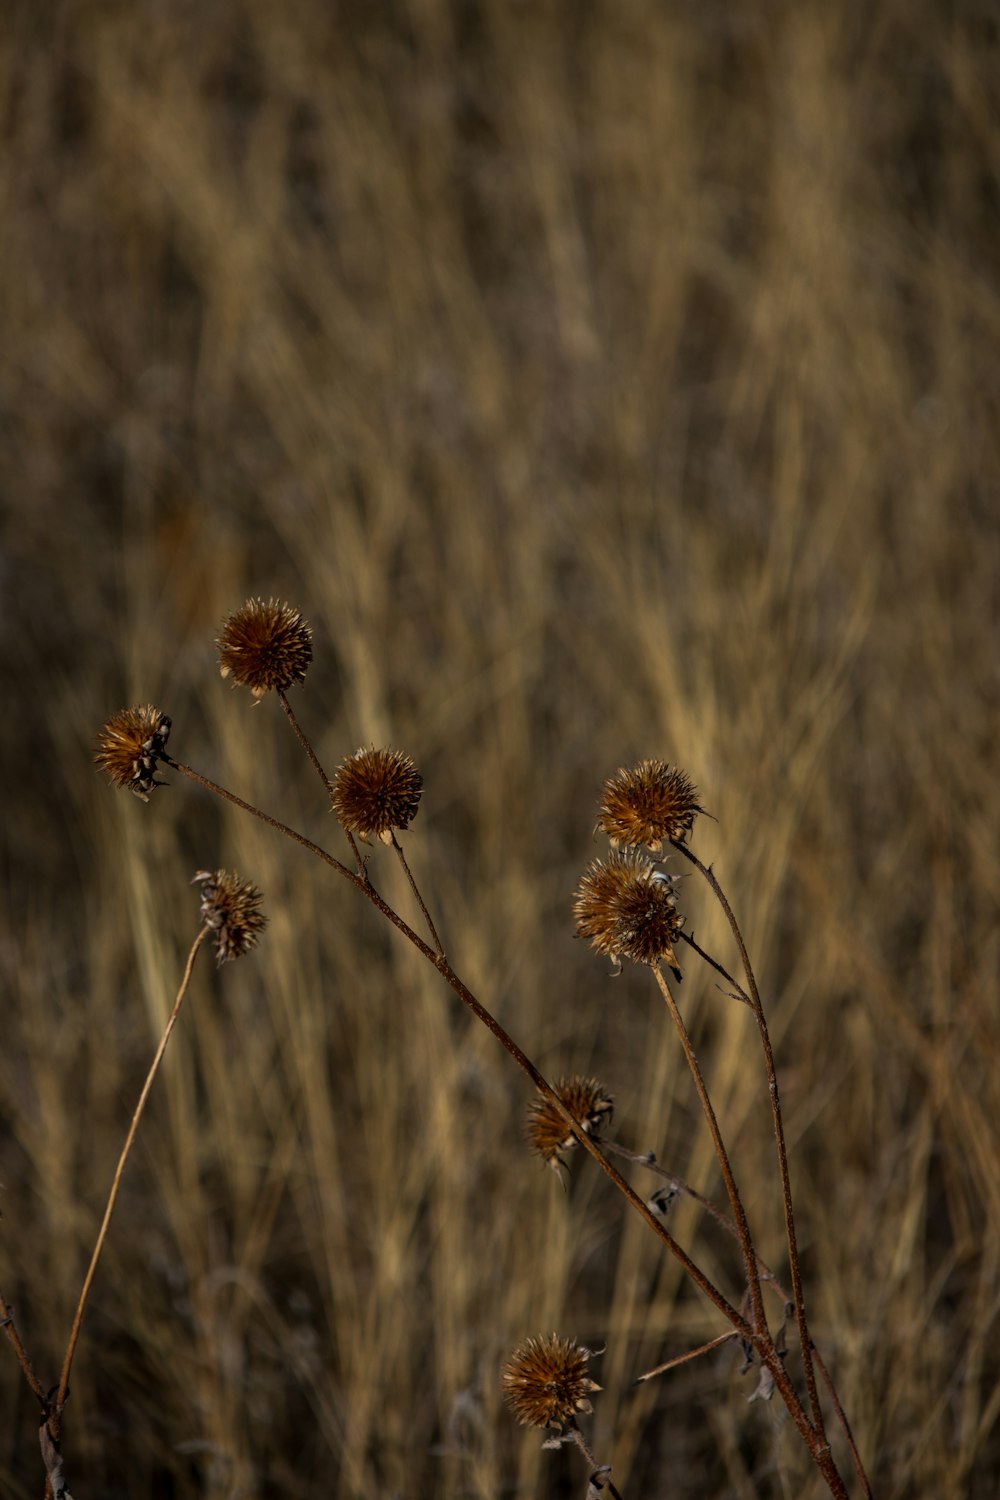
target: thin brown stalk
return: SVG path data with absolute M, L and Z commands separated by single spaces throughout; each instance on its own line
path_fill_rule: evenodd
M 37 1376 L 18 1332 L 14 1319 L 13 1309 L 0 1292 L 0 1324 L 13 1348 L 29 1388 L 39 1401 L 42 1407 L 46 1407 L 46 1395 Z
M 280 703 L 298 739 L 325 788 L 332 802 L 334 788 L 313 747 L 301 726 L 289 702 L 285 691 L 279 688 L 276 693 Z M 350 830 L 345 828 L 344 830 L 356 862 L 358 872 L 363 871 L 364 863 L 356 842 Z
M 826 1434 L 813 1363 L 811 1339 L 808 1330 L 794 1218 L 790 1178 L 775 1063 L 768 1029 L 759 992 L 747 949 L 734 913 L 712 868 L 702 863 L 686 844 L 672 839 L 672 846 L 697 868 L 711 888 L 725 915 L 736 942 L 748 988 L 750 1007 L 754 1015 L 763 1048 L 783 1199 L 784 1215 L 793 1297 L 810 1409 L 816 1430 L 821 1440 L 825 1442 Z
M 438 952 L 443 955 L 444 949 L 428 909 L 414 879 L 402 848 L 393 831 L 392 836 L 392 844 L 409 883 L 413 894 L 425 919 L 435 947 Z
M 636 1384 L 646 1381 L 684 1363 L 692 1360 L 731 1340 L 737 1336 L 736 1330 L 730 1330 L 697 1347 L 673 1358 L 644 1373 L 636 1379 Z
M 569 1431 L 569 1435 L 584 1457 L 588 1464 L 591 1472 L 591 1477 L 600 1473 L 602 1467 L 598 1464 L 583 1435 L 578 1426 L 574 1422 Z M 623 1500 L 622 1496 L 610 1478 L 610 1468 L 607 1468 L 607 1476 L 600 1487 L 606 1490 L 613 1500 Z
M 102 1221 L 78 1302 L 63 1362 L 57 1394 L 49 1424 L 50 1433 L 54 1440 L 58 1441 L 60 1418 L 67 1396 L 71 1369 L 89 1294 L 106 1237 L 126 1163 L 133 1144 L 147 1099 L 188 988 L 197 951 L 210 931 L 207 925 L 202 927 L 190 949 L 176 997 L 138 1100 L 114 1176 Z
M 672 993 L 660 969 L 657 965 L 653 971 L 681 1043 L 709 1129 L 722 1173 L 744 1261 L 752 1308 L 752 1320 L 765 1338 L 770 1339 L 763 1304 L 755 1250 L 743 1206 L 717 1119 L 691 1038 Z

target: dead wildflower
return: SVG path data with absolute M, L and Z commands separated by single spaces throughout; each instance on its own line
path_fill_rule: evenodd
M 362 748 L 342 762 L 335 775 L 332 799 L 332 808 L 345 829 L 365 841 L 373 835 L 385 843 L 391 843 L 394 829 L 405 830 L 416 813 L 422 790 L 422 780 L 411 758 L 403 752 L 386 749 Z
M 129 789 L 146 803 L 154 787 L 165 784 L 156 780 L 155 771 L 159 757 L 165 749 L 172 720 L 151 704 L 122 709 L 101 727 L 94 757 L 95 765 L 106 772 L 116 787 Z
M 297 611 L 288 605 L 256 598 L 248 600 L 224 622 L 218 642 L 221 675 L 225 678 L 232 676 L 235 683 L 249 688 L 254 698 L 259 700 L 270 690 L 285 690 L 294 683 L 303 680 L 312 658 L 311 632 Z
M 589 940 L 594 948 L 618 964 L 623 957 L 653 966 L 663 959 L 678 974 L 674 945 L 683 925 L 683 917 L 677 908 L 673 890 L 676 879 L 658 870 L 652 861 L 634 850 L 613 851 L 607 861 L 595 860 L 586 870 L 576 891 L 573 908 L 578 935 Z
M 602 1388 L 587 1375 L 587 1363 L 593 1352 L 570 1339 L 554 1334 L 528 1338 L 513 1351 L 502 1372 L 503 1397 L 521 1425 L 560 1429 L 565 1425 L 574 1425 L 577 1413 L 593 1411 L 588 1395 Z
M 548 1098 L 540 1094 L 528 1104 L 525 1134 L 531 1149 L 558 1173 L 561 1153 L 576 1147 L 577 1141 L 565 1119 Z M 562 1078 L 555 1086 L 555 1091 L 573 1117 L 588 1135 L 597 1136 L 604 1123 L 610 1123 L 613 1113 L 613 1098 L 596 1078 L 576 1075 L 570 1078 Z
M 216 952 L 219 964 L 239 958 L 256 946 L 267 919 L 259 909 L 262 899 L 262 892 L 251 882 L 241 880 L 237 874 L 220 870 L 213 872 L 203 870 L 196 873 L 192 882 L 202 885 L 200 912 L 201 920 L 213 931 Z
M 699 804 L 696 788 L 684 772 L 658 759 L 643 759 L 634 769 L 621 768 L 603 784 L 598 826 L 609 838 L 612 845 L 645 846 L 655 853 L 661 853 L 664 841 L 683 840 L 691 830 L 696 815 L 704 811 Z

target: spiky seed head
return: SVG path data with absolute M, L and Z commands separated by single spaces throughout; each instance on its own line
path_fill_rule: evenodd
M 192 883 L 201 883 L 200 919 L 213 931 L 215 948 L 219 964 L 239 958 L 256 946 L 267 920 L 259 908 L 263 898 L 260 889 L 248 881 L 242 881 L 237 873 L 220 870 L 212 872 L 203 870 L 196 873 Z
M 123 708 L 104 724 L 99 733 L 94 758 L 95 765 L 106 772 L 116 787 L 129 789 L 143 801 L 148 802 L 150 793 L 156 786 L 164 784 L 154 779 L 158 758 L 165 749 L 171 726 L 171 719 L 151 704 Z
M 705 810 L 699 805 L 697 789 L 684 772 L 658 759 L 645 759 L 631 769 L 620 768 L 603 786 L 598 826 L 609 838 L 613 846 L 645 846 L 655 853 L 661 853 L 664 841 L 685 839 L 692 829 L 695 816 Z
M 387 749 L 362 748 L 343 761 L 335 773 L 332 797 L 332 807 L 344 828 L 366 842 L 372 834 L 386 843 L 391 843 L 394 829 L 405 830 L 416 813 L 422 790 L 422 779 L 410 757 L 403 752 Z
M 589 1394 L 602 1388 L 587 1375 L 587 1364 L 592 1352 L 571 1339 L 553 1333 L 547 1336 L 527 1338 L 513 1352 L 502 1370 L 502 1387 L 505 1400 L 520 1424 L 558 1429 L 574 1423 L 578 1413 L 592 1411 Z
M 573 908 L 578 935 L 589 940 L 594 948 L 617 963 L 623 958 L 655 966 L 662 958 L 675 970 L 677 965 L 673 946 L 679 936 L 684 920 L 677 908 L 673 890 L 676 878 L 665 875 L 644 855 L 630 849 L 613 851 L 606 861 L 599 859 L 591 863 L 581 879 L 575 895 Z
M 560 1154 L 577 1146 L 577 1141 L 564 1118 L 547 1097 L 540 1094 L 529 1103 L 525 1131 L 529 1145 L 544 1161 L 558 1172 Z M 577 1075 L 562 1079 L 555 1085 L 555 1091 L 571 1114 L 587 1134 L 597 1136 L 605 1123 L 610 1123 L 613 1113 L 613 1098 L 596 1078 Z
M 298 611 L 287 604 L 257 598 L 248 600 L 224 622 L 218 642 L 221 675 L 249 688 L 254 698 L 259 700 L 270 690 L 285 690 L 294 683 L 303 680 L 312 658 L 311 632 Z

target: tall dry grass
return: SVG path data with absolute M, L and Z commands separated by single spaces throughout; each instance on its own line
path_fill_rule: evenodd
M 613 982 L 572 936 L 568 901 L 586 861 L 602 778 L 643 753 L 685 765 L 720 822 L 697 833 L 733 895 L 756 962 L 778 1049 L 812 1329 L 833 1367 L 879 1496 L 993 1497 L 1000 1468 L 997 1320 L 1000 1269 L 997 670 L 998 483 L 997 22 L 986 5 L 705 6 L 512 4 L 118 6 L 68 0 L 46 12 L 11 6 L 0 37 L 0 281 L 7 912 L 0 1084 L 0 1281 L 44 1380 L 54 1379 L 121 1138 L 195 927 L 194 869 L 235 865 L 267 892 L 270 925 L 258 959 L 196 981 L 130 1163 L 73 1373 L 71 1483 L 76 1495 L 576 1495 L 572 1457 L 541 1452 L 500 1407 L 498 1367 L 514 1340 L 553 1327 L 606 1346 L 593 1439 L 625 1494 L 809 1496 L 819 1492 L 793 1434 L 740 1383 L 730 1354 L 633 1389 L 635 1374 L 717 1330 L 650 1237 L 581 1163 L 565 1197 L 523 1149 L 524 1087 L 502 1052 L 357 901 L 263 831 L 178 784 L 148 807 L 111 793 L 88 765 L 96 726 L 121 703 L 153 701 L 173 716 L 176 753 L 326 843 L 334 824 L 283 722 L 218 680 L 212 643 L 220 619 L 251 591 L 291 598 L 314 625 L 318 657 L 296 706 L 328 767 L 362 742 L 404 745 L 422 768 L 426 794 L 407 846 L 454 963 L 550 1074 L 596 1070 L 617 1098 L 616 1134 L 714 1194 L 719 1184 L 678 1048 L 640 975 Z M 781 1218 L 750 1018 L 692 973 L 683 998 L 765 1258 L 781 1260 Z M 36 1413 L 8 1351 L 0 1349 L 0 1496 L 37 1494 Z M 728 1247 L 684 1208 L 674 1226 L 722 1276 L 736 1274 Z M 721 950 L 724 931 L 692 888 L 694 930 Z M 386 860 L 386 892 L 405 907 L 407 890 Z

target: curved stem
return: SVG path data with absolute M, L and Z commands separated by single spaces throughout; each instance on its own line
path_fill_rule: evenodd
M 575 1421 L 569 1429 L 571 1438 L 582 1454 L 590 1467 L 591 1475 L 599 1473 L 601 1469 Z M 600 1488 L 605 1488 L 613 1500 L 622 1500 L 622 1496 L 610 1478 L 610 1466 L 606 1468 L 607 1476 Z
M 443 955 L 444 949 L 428 909 L 417 886 L 402 848 L 393 831 L 392 836 L 392 845 L 395 851 L 426 922 L 436 950 Z
M 22 1342 L 14 1321 L 13 1309 L 0 1292 L 0 1325 L 4 1330 L 12 1346 L 28 1385 L 44 1410 L 46 1404 L 46 1395 L 34 1370 L 30 1359 Z
M 752 1320 L 763 1336 L 770 1338 L 764 1309 L 754 1247 L 742 1203 L 715 1113 L 689 1033 L 673 996 L 658 964 L 653 971 L 681 1043 L 710 1132 L 723 1177 L 743 1255 L 752 1309 Z
M 284 690 L 276 689 L 278 699 L 295 733 L 325 788 L 332 803 L 334 787 L 292 709 Z M 354 855 L 359 874 L 364 868 L 362 857 L 352 834 L 346 827 L 344 831 Z
M 131 1150 L 151 1087 L 163 1056 L 190 981 L 196 954 L 210 930 L 206 924 L 199 932 L 189 952 L 178 992 L 142 1089 L 117 1166 L 102 1221 L 78 1302 L 63 1362 L 57 1394 L 49 1427 L 53 1440 L 58 1440 L 60 1419 L 67 1395 L 72 1364 L 81 1329 L 86 1304 L 106 1237 L 126 1163 Z
M 763 1048 L 782 1192 L 790 1271 L 803 1366 L 812 1418 L 820 1439 L 825 1442 L 826 1434 L 814 1371 L 811 1341 L 808 1330 L 795 1227 L 789 1170 L 774 1057 L 762 1004 L 747 949 L 733 911 L 712 868 L 703 864 L 683 842 L 672 840 L 672 846 L 697 868 L 711 888 L 725 915 L 737 944 L 749 991 L 749 1003 L 754 1015 Z

